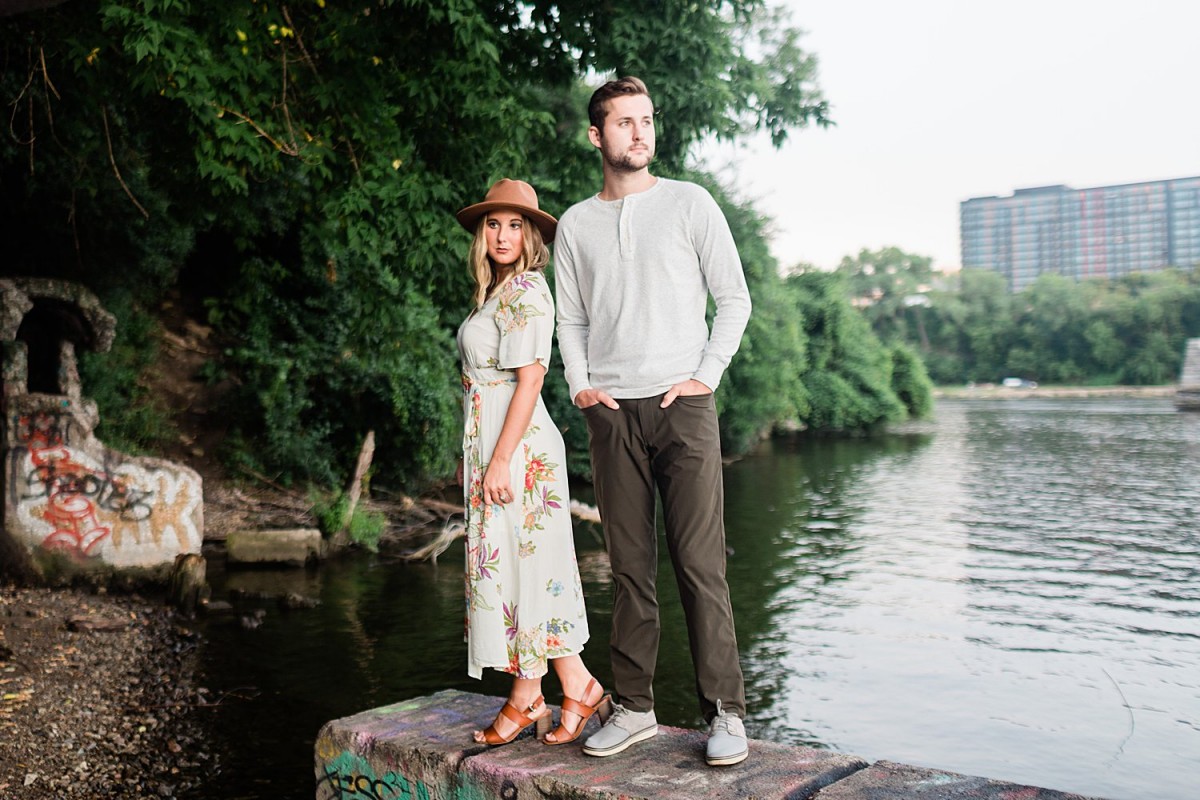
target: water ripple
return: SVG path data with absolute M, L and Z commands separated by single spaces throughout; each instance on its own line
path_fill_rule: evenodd
M 778 693 L 767 712 L 785 742 L 794 736 L 866 757 L 906 760 L 1096 796 L 1190 800 L 1200 779 L 1200 735 L 1200 481 L 1200 417 L 1177 414 L 1166 400 L 1043 401 L 941 403 L 935 423 L 915 423 L 906 434 L 872 442 L 811 443 L 769 460 L 770 478 L 749 458 L 729 474 L 746 473 L 730 496 L 766 497 L 783 513 L 769 520 L 741 508 L 753 525 L 771 530 L 769 568 L 753 578 L 769 620 L 750 648 L 769 641 L 770 660 L 750 667 Z

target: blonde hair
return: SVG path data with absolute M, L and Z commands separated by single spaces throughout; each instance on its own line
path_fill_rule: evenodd
M 469 254 L 469 267 L 476 284 L 473 296 L 476 308 L 482 307 L 487 300 L 499 287 L 496 278 L 496 273 L 487 254 L 486 226 L 491 212 L 483 215 L 477 224 L 474 237 Z M 540 230 L 526 215 L 522 214 L 522 237 L 523 243 L 521 255 L 514 265 L 510 278 L 530 271 L 543 270 L 549 263 L 550 255 Z

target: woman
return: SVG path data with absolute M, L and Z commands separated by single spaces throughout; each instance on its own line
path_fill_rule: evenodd
M 508 701 L 487 730 L 475 732 L 475 742 L 496 745 L 508 743 L 531 724 L 549 745 L 574 741 L 594 712 L 606 717 L 610 702 L 579 657 L 589 633 L 574 550 L 566 480 L 564 444 L 539 395 L 550 359 L 554 309 L 544 272 L 558 221 L 539 209 L 536 193 L 528 183 L 503 178 L 490 188 L 483 202 L 463 208 L 455 217 L 474 237 L 469 260 L 476 283 L 474 310 L 459 328 L 457 339 L 463 367 L 465 425 L 462 472 L 467 522 L 466 585 L 469 674 L 478 679 L 486 666 L 514 675 Z M 549 735 L 550 712 L 541 693 L 541 680 L 548 667 L 552 662 L 564 693 L 560 727 Z

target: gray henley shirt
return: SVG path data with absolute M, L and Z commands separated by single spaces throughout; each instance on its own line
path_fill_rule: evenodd
M 737 250 L 727 222 L 713 198 L 704 188 L 692 183 L 661 178 L 648 190 L 608 202 L 594 196 L 571 207 L 562 215 L 555 240 L 555 275 L 559 346 L 572 399 L 585 388 L 599 388 L 615 398 L 645 398 L 663 393 L 674 384 L 693 378 L 715 390 L 738 346 L 750 315 L 751 302 Z M 705 318 L 708 294 L 714 298 L 717 311 L 710 334 Z

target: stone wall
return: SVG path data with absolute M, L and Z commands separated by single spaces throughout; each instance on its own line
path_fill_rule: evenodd
M 87 416 L 68 398 L 45 395 L 27 395 L 10 400 L 6 428 L 5 483 L 6 531 L 31 551 L 63 554 L 81 564 L 93 559 L 115 567 L 154 567 L 172 564 L 177 554 L 199 552 L 203 534 L 203 511 L 201 479 L 193 470 L 160 459 L 128 457 L 109 449 L 93 436 Z
M 203 535 L 203 502 L 201 476 L 186 466 L 154 458 L 132 457 L 110 449 L 93 435 L 100 418 L 94 403 L 84 397 L 75 360 L 78 345 L 106 351 L 111 343 L 116 322 L 85 289 L 73 284 L 33 279 L 0 281 L 0 338 L 3 344 L 3 461 L 4 469 L 3 530 L 0 534 L 0 570 L 28 579 L 135 568 L 166 572 L 179 554 L 200 552 Z M 36 349 L 39 387 L 50 391 L 29 391 L 30 347 Z M 22 323 L 41 312 L 36 327 Z

